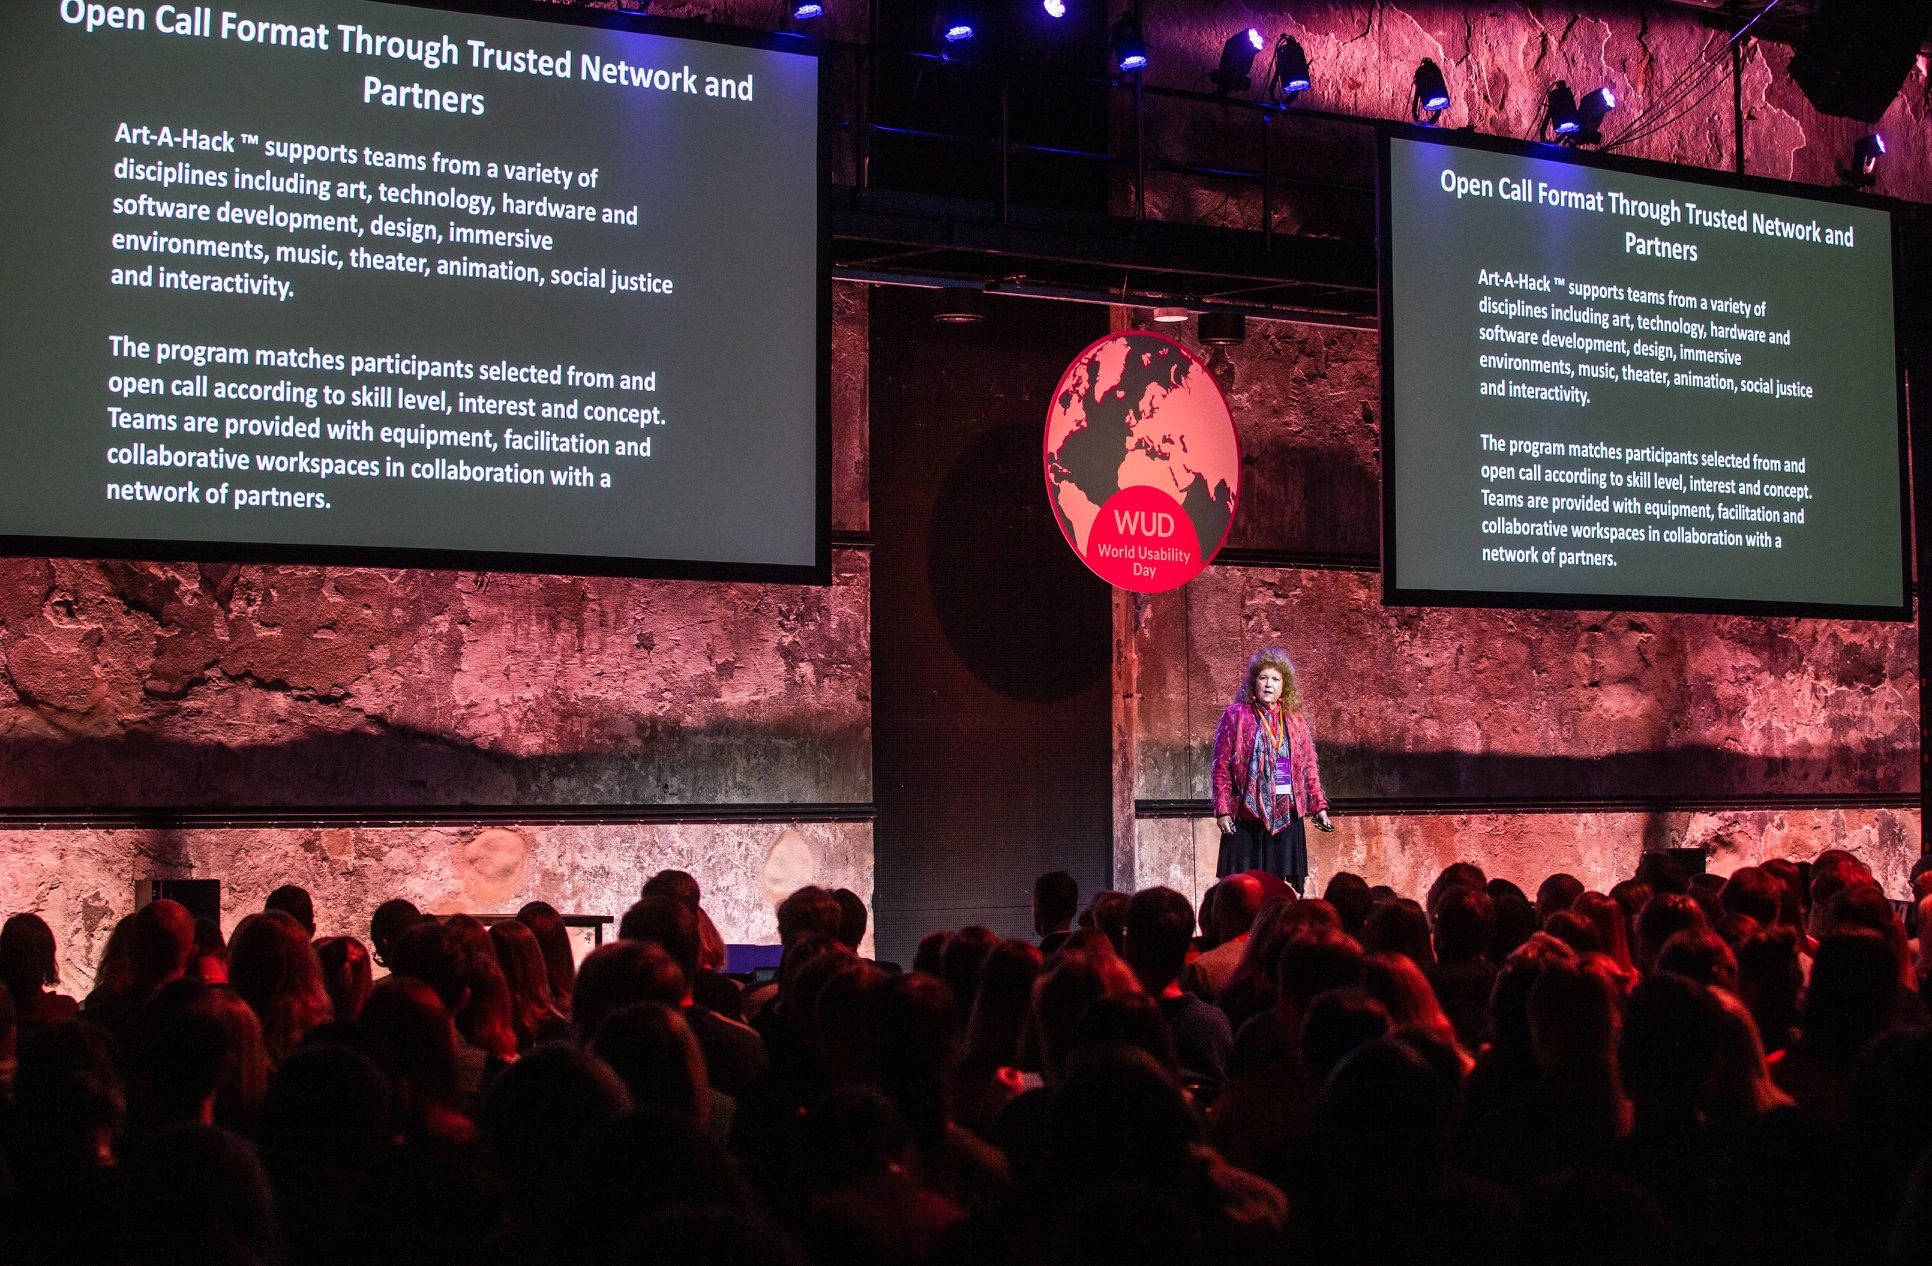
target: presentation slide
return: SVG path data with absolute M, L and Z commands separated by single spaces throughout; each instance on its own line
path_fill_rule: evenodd
M 9 552 L 382 561 L 413 565 L 811 580 L 825 576 L 824 284 L 819 265 L 818 59 L 807 49 L 667 35 L 651 29 L 510 18 L 358 0 L 244 0 L 226 5 L 10 0 L 0 13 L 0 149 L 9 178 L 0 214 L 0 535 Z
M 1726 610 L 1903 617 L 1907 603 L 1890 214 L 1867 206 L 1713 182 L 1673 179 L 1528 152 L 1391 135 L 1384 143 L 1385 592 L 1391 601 Z

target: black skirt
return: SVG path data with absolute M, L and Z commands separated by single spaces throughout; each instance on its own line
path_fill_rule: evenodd
M 1307 838 L 1304 818 L 1297 813 L 1286 827 L 1270 834 L 1259 819 L 1237 817 L 1234 832 L 1222 835 L 1216 876 L 1222 878 L 1249 870 L 1257 870 L 1284 878 L 1300 889 L 1307 873 Z

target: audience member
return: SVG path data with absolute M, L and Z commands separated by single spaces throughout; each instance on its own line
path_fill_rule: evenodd
M 690 874 L 661 872 L 579 974 L 555 909 L 532 903 L 512 922 L 425 918 L 405 902 L 384 903 L 370 923 L 382 981 L 353 937 L 312 937 L 291 897 L 237 925 L 224 973 L 219 927 L 156 901 L 113 926 L 85 1009 L 54 1001 L 56 938 L 31 914 L 0 926 L 0 1255 L 11 1261 L 241 1262 L 336 1266 L 390 1256 L 425 1262 L 681 1261 L 701 1266 L 958 1266 L 967 1262 L 1517 1262 L 1916 1262 L 1932 1220 L 1932 1029 L 1919 992 L 1927 946 L 1852 853 L 1830 849 L 1804 872 L 1782 861 L 1699 878 L 1659 852 L 1605 896 L 1553 875 L 1528 899 L 1463 862 L 1444 870 L 1423 905 L 1338 874 L 1322 900 L 1300 900 L 1258 875 L 1228 876 L 1204 903 L 1200 958 L 1189 899 L 1165 887 L 1096 897 L 1081 931 L 1041 926 L 1053 953 L 975 927 L 934 933 L 906 975 L 857 958 L 853 901 L 813 888 L 780 903 L 781 967 L 748 1028 L 693 995 L 721 963 Z
M 352 937 L 325 937 L 313 941 L 314 949 L 324 986 L 332 1005 L 333 1018 L 348 1023 L 355 1020 L 373 987 L 373 971 L 369 953 L 359 940 Z
M 35 913 L 20 913 L 8 918 L 0 929 L 0 981 L 10 996 L 16 1022 L 22 1034 L 30 1034 L 47 1025 L 59 1023 L 72 1017 L 80 1007 L 74 998 L 46 988 L 59 983 L 55 937 L 47 924 Z
M 1226 1014 L 1195 995 L 1185 992 L 1179 984 L 1194 930 L 1194 913 L 1186 898 L 1172 889 L 1157 887 L 1138 891 L 1130 900 L 1124 927 L 1126 960 L 1170 1030 L 1183 1079 L 1218 1086 L 1226 1077 L 1234 1039 Z
M 1231 979 L 1243 956 L 1262 903 L 1263 887 L 1254 876 L 1242 873 L 1229 876 L 1214 887 L 1215 900 L 1212 909 L 1214 947 L 1198 956 L 1186 966 L 1182 979 L 1182 987 L 1213 1003 Z M 1203 921 L 1210 917 L 1204 901 Z
M 305 888 L 295 885 L 283 885 L 270 892 L 265 900 L 263 908 L 265 912 L 278 911 L 287 915 L 313 940 L 316 929 L 312 897 Z
M 1052 871 L 1038 877 L 1034 884 L 1031 909 L 1033 931 L 1039 939 L 1039 948 L 1044 955 L 1050 955 L 1057 951 L 1070 933 L 1078 908 L 1078 885 L 1074 876 L 1067 871 Z

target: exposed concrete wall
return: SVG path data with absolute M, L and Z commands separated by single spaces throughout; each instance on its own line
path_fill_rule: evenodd
M 119 829 L 0 830 L 0 911 L 36 910 L 56 928 L 65 990 L 85 992 L 112 924 L 132 909 L 135 878 L 219 878 L 223 884 L 223 926 L 230 929 L 281 883 L 301 883 L 315 898 L 319 934 L 367 937 L 369 916 L 379 901 L 401 896 L 429 911 L 512 914 L 529 900 L 546 900 L 564 913 L 621 916 L 648 877 L 664 867 L 687 870 L 700 882 L 707 911 L 728 943 L 774 943 L 776 901 L 806 882 L 850 888 L 871 903 L 872 831 L 867 823 L 803 823 L 788 825 L 703 824 L 235 829 L 168 831 Z

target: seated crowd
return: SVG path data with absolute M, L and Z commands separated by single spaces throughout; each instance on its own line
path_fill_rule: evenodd
M 1341 873 L 1313 900 L 1266 874 L 1232 875 L 1192 904 L 1170 888 L 1095 895 L 1083 912 L 1071 876 L 1045 875 L 1033 894 L 1037 945 L 974 927 L 927 936 L 908 970 L 862 958 L 867 910 L 855 895 L 805 887 L 777 908 L 783 962 L 771 982 L 734 979 L 690 875 L 653 876 L 612 941 L 577 961 L 558 911 L 534 902 L 509 921 L 428 917 L 400 899 L 375 910 L 367 939 L 315 935 L 309 894 L 280 888 L 229 936 L 168 900 L 146 905 L 115 925 L 84 1004 L 59 993 L 55 937 L 35 914 L 15 914 L 0 931 L 0 1257 L 12 1262 L 709 1264 L 1098 1263 L 1918 1263 L 1932 1259 L 1932 948 L 1915 932 L 1932 920 L 1932 872 L 1903 916 L 1851 854 L 1830 851 L 1804 867 L 1784 862 L 1694 878 L 1661 853 L 1603 894 L 1559 873 L 1531 895 L 1464 862 L 1446 868 L 1421 903 Z

